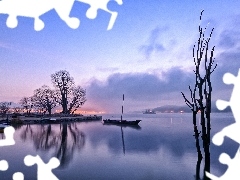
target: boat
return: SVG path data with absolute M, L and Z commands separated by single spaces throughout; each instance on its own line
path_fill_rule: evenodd
M 148 109 L 144 112 L 142 113 L 145 114 L 156 114 L 156 112 L 152 110 Z
M 103 120 L 104 124 L 108 124 L 123 125 L 138 125 L 138 124 L 141 120 L 130 121 L 124 120 L 122 119 L 123 111 L 123 105 L 122 106 L 122 112 L 121 119 L 119 120 L 115 120 L 107 119 Z M 124 93 L 123 95 L 123 103 L 124 105 Z
M 55 118 L 51 118 L 48 120 L 54 122 L 58 119 Z
M 138 124 L 141 120 L 130 121 L 124 120 L 113 120 L 107 119 L 102 121 L 106 124 L 110 124 L 125 125 L 138 125 Z

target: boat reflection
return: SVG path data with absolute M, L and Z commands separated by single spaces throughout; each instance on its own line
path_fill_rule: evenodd
M 81 131 L 80 131 L 76 125 L 76 123 L 64 123 L 60 124 L 54 125 L 49 124 L 45 125 L 25 125 L 23 130 L 20 136 L 23 141 L 30 140 L 32 140 L 35 148 L 36 150 L 45 151 L 51 152 L 51 155 L 56 157 L 59 159 L 60 163 L 60 167 L 64 168 L 64 167 L 68 166 L 73 158 L 75 152 L 80 150 L 84 147 L 85 143 L 85 134 Z
M 141 126 L 137 125 L 131 125 L 133 126 L 128 125 L 114 124 L 109 124 L 103 123 L 104 126 L 118 126 L 122 128 L 126 128 L 127 127 L 138 130 L 141 130 Z

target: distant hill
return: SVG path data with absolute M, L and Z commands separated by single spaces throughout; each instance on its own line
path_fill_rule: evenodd
M 166 106 L 157 107 L 151 110 L 158 112 L 165 113 L 177 113 L 181 112 L 190 113 L 192 112 L 190 108 L 186 105 L 185 106 L 169 105 L 164 105 Z M 212 105 L 212 112 L 219 112 L 217 113 L 224 112 L 231 112 L 231 111 L 230 107 L 229 107 L 222 111 L 218 110 L 214 102 Z
M 186 106 L 182 106 L 170 105 L 167 105 L 159 107 L 152 109 L 156 112 L 167 113 L 172 113 L 170 112 L 174 113 L 177 113 L 182 111 L 185 112 L 191 112 L 190 108 Z

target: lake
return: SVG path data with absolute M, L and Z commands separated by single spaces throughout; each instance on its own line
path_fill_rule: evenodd
M 197 157 L 191 114 L 177 114 L 164 113 L 160 114 L 125 114 L 124 119 L 131 120 L 142 119 L 138 127 L 124 127 L 113 125 L 103 125 L 101 121 L 81 122 L 46 125 L 26 125 L 15 127 L 16 131 L 14 135 L 16 143 L 14 146 L 8 146 L 0 147 L 0 160 L 7 160 L 10 168 L 6 171 L 0 171 L 0 179 L 4 179 L 10 180 L 15 172 L 22 172 L 26 180 L 32 180 L 37 179 L 37 165 L 31 166 L 26 166 L 23 161 L 25 155 L 39 155 L 46 164 L 53 156 L 58 157 L 61 163 L 59 167 L 52 171 L 60 180 L 97 179 L 110 179 L 119 180 L 125 179 L 148 180 L 152 179 L 165 180 L 173 180 L 177 179 L 192 180 L 194 179 Z M 230 139 L 226 137 L 223 145 L 218 147 L 211 143 L 211 173 L 217 176 L 221 176 L 226 170 L 227 166 L 220 163 L 217 159 L 222 152 L 228 153 L 233 158 L 239 145 Z M 235 122 L 231 113 L 212 113 L 212 136 L 226 126 Z M 119 118 L 121 115 L 113 114 L 103 115 L 103 118 Z M 0 139 L 4 138 L 4 134 L 0 134 Z

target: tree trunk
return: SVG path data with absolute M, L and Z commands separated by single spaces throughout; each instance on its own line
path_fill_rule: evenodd
M 62 94 L 62 105 L 63 111 L 62 112 L 63 114 L 67 114 L 67 97 L 66 99 L 65 94 Z
M 200 180 L 200 169 L 202 158 L 203 158 L 202 156 L 199 140 L 199 134 L 197 126 L 197 116 L 196 118 L 197 113 L 194 109 L 193 112 L 193 117 L 194 133 L 196 143 L 196 147 L 198 155 L 198 158 L 196 166 L 196 180 Z
M 52 110 L 51 106 L 48 106 L 48 112 L 51 117 L 51 110 Z

